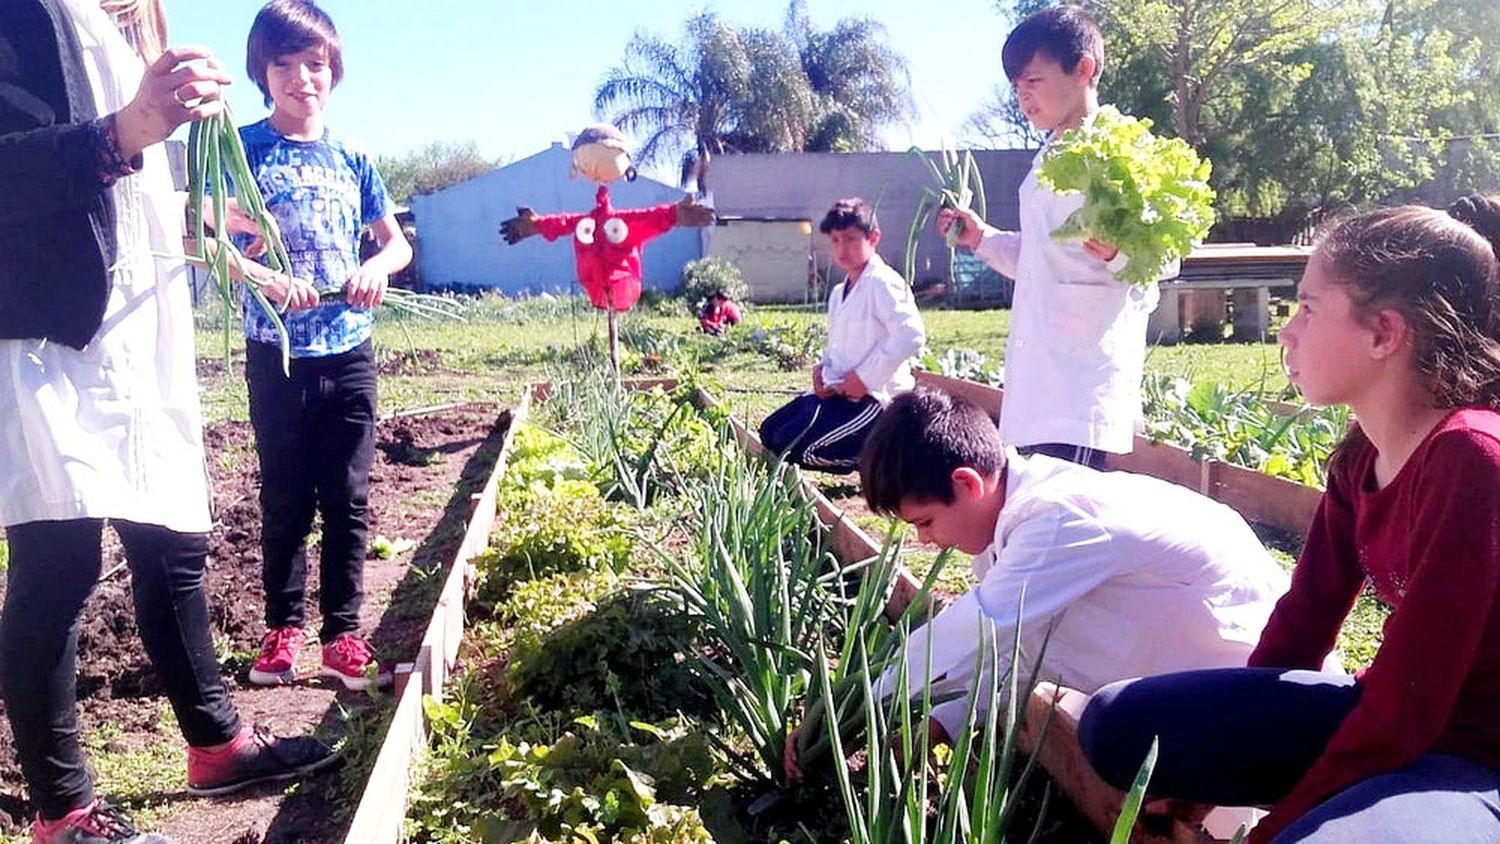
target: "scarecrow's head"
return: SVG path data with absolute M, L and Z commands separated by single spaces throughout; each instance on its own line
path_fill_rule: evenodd
M 615 126 L 605 123 L 589 125 L 577 136 L 573 144 L 573 170 L 575 174 L 593 182 L 601 184 L 616 181 L 622 178 L 632 182 L 636 176 L 636 170 L 631 164 L 624 136 Z

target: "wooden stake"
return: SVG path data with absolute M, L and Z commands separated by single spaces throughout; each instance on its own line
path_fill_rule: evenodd
M 618 383 L 620 376 L 620 365 L 617 320 L 617 313 L 611 301 L 608 306 L 608 335 L 610 360 L 613 372 Z

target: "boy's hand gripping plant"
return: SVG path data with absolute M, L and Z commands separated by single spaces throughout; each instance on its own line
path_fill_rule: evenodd
M 270 213 L 249 166 L 245 152 L 227 104 L 219 114 L 191 124 L 187 151 L 188 173 L 188 227 L 194 252 L 188 259 L 206 268 L 219 289 L 224 309 L 223 327 L 226 356 L 230 345 L 231 317 L 234 309 L 233 278 L 241 278 L 257 304 L 276 327 L 285 372 L 289 370 L 290 352 L 287 332 L 279 310 L 262 292 L 268 283 L 264 276 L 251 272 L 251 263 L 232 243 L 228 229 L 230 185 L 234 188 L 238 209 L 253 222 L 266 246 L 266 264 L 273 273 L 292 278 L 291 260 L 274 217 Z M 450 299 L 389 287 L 382 303 L 398 316 L 463 321 L 461 305 Z M 320 293 L 320 303 L 343 301 L 346 293 L 342 288 Z M 210 239 L 204 213 L 205 198 L 213 203 L 214 233 Z
M 1140 285 L 1153 284 L 1171 261 L 1184 257 L 1205 238 L 1215 219 L 1213 190 L 1209 185 L 1211 162 L 1201 159 L 1184 140 L 1153 136 L 1150 119 L 1129 117 L 1106 105 L 1080 127 L 1066 132 L 1046 150 L 1037 176 L 1042 184 L 1059 193 L 1084 193 L 1084 204 L 1051 234 L 1060 241 L 1093 239 L 1114 245 L 1129 261 L 1116 275 L 1119 281 Z
M 940 160 L 936 162 L 923 150 L 914 146 L 907 152 L 922 161 L 932 178 L 924 187 L 908 233 L 904 264 L 905 276 L 909 283 L 915 282 L 917 244 L 921 234 L 939 211 L 945 209 L 973 211 L 981 218 L 987 217 L 985 192 L 982 177 L 970 151 L 966 150 L 961 153 L 944 148 L 940 153 Z M 964 229 L 962 219 L 956 219 L 944 235 L 950 255 L 950 278 L 953 252 Z

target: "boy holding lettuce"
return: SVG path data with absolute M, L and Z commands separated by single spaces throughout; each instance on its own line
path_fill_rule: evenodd
M 945 236 L 954 225 L 962 226 L 955 240 L 996 270 L 1016 280 L 1005 365 L 1005 395 L 999 428 L 1005 441 L 1023 454 L 1040 453 L 1100 469 L 1107 453 L 1129 453 L 1141 405 L 1140 394 L 1147 320 L 1158 299 L 1157 287 L 1126 284 L 1115 279 L 1127 260 L 1114 245 L 1096 239 L 1060 241 L 1050 235 L 1085 201 L 1082 193 L 1058 194 L 1037 179 L 1046 147 L 1041 149 L 1020 188 L 1020 232 L 1000 231 L 966 209 L 943 209 L 938 223 Z M 1103 40 L 1097 24 L 1078 6 L 1056 6 L 1029 16 L 1014 29 L 1003 46 L 1002 63 L 1024 114 L 1036 129 L 1049 133 L 1048 147 L 1065 131 L 1079 127 L 1099 110 L 1098 84 L 1103 64 Z M 1176 275 L 1176 263 L 1169 264 L 1162 278 Z

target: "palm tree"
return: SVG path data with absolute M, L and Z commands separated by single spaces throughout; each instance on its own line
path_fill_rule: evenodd
M 814 120 L 805 147 L 806 151 L 857 151 L 882 148 L 879 131 L 884 125 L 909 118 L 914 110 L 909 90 L 909 76 L 903 58 L 885 42 L 886 29 L 878 22 L 865 18 L 843 18 L 829 31 L 814 30 L 804 0 L 790 0 L 784 30 L 797 51 L 800 63 L 817 100 Z
M 595 93 L 594 110 L 624 130 L 646 137 L 636 156 L 641 164 L 649 164 L 673 149 L 686 148 L 683 158 L 683 184 L 695 181 L 701 191 L 708 162 L 712 156 L 732 152 L 771 152 L 801 149 L 812 97 L 800 68 L 783 37 L 763 30 L 733 28 L 712 13 L 702 13 L 686 21 L 684 45 L 678 47 L 639 33 L 627 45 L 625 62 L 609 71 Z
M 710 158 L 727 153 L 878 149 L 880 127 L 911 113 L 905 62 L 884 42 L 884 28 L 870 20 L 848 18 L 826 33 L 812 29 L 802 0 L 793 0 L 784 32 L 730 26 L 713 13 L 698 14 L 686 23 L 684 43 L 677 47 L 641 33 L 628 43 L 624 63 L 610 70 L 596 91 L 594 111 L 629 132 L 645 138 L 636 157 L 647 165 L 672 151 L 682 149 L 682 184 L 694 183 L 703 192 Z

